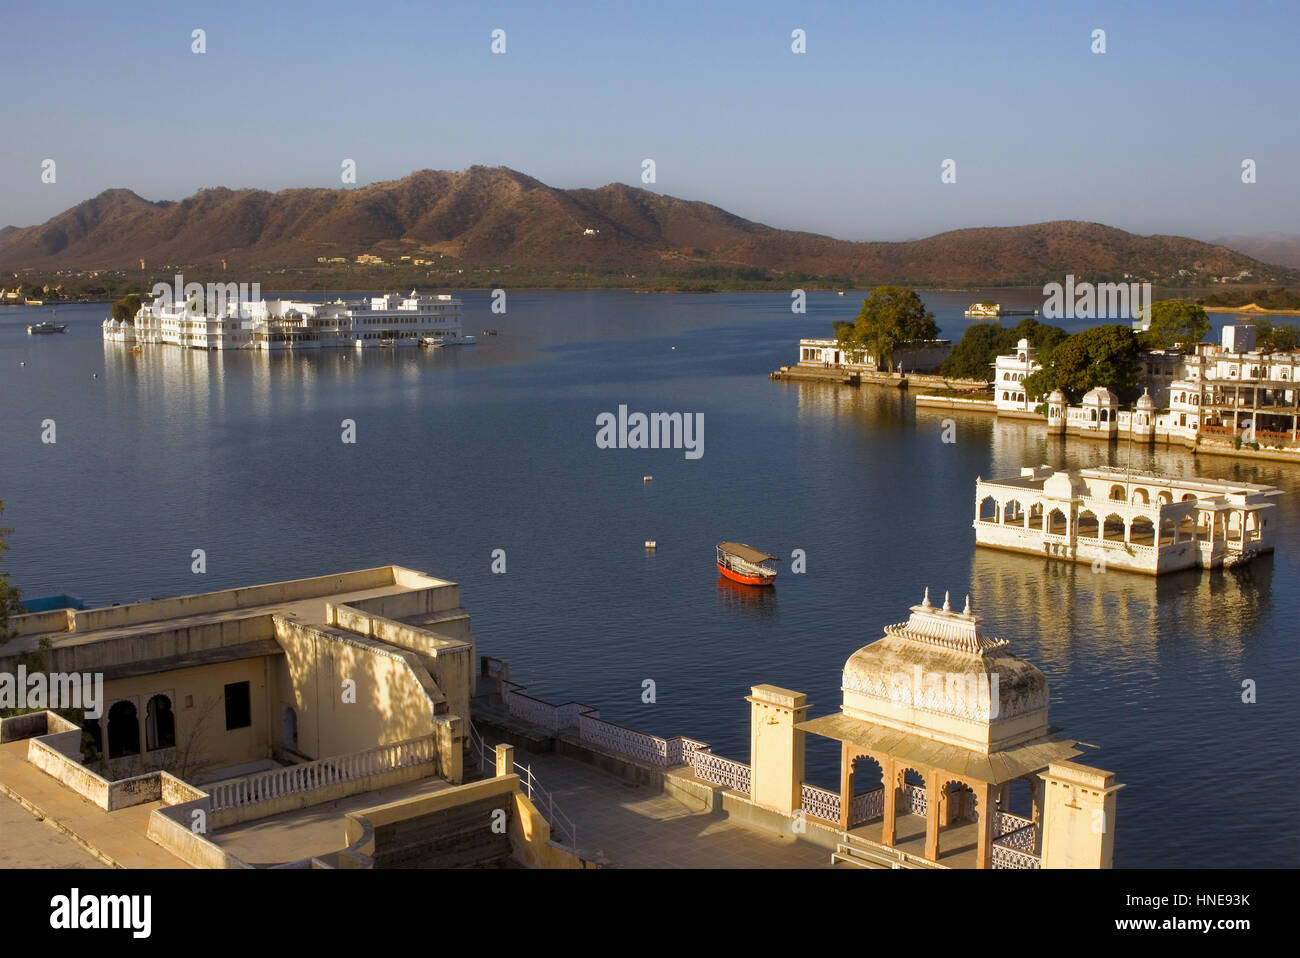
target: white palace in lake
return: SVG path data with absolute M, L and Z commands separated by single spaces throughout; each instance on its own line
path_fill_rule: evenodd
M 1153 574 L 1198 567 L 1235 566 L 1274 548 L 1278 512 L 1270 499 L 1283 493 L 1276 487 L 1242 482 L 1196 478 L 1180 478 L 1108 468 L 1061 471 L 1045 466 L 1022 469 L 1019 477 L 976 482 L 976 544 Z
M 131 321 L 104 320 L 103 339 L 132 345 L 169 344 L 206 350 L 253 349 L 272 351 L 314 349 L 330 347 L 369 347 L 434 346 L 472 344 L 475 340 L 462 334 L 461 301 L 447 294 L 419 295 L 414 290 L 408 295 L 386 294 L 359 301 L 336 300 L 323 303 L 282 300 L 241 300 L 229 303 L 222 312 L 210 312 L 192 302 L 144 304 Z

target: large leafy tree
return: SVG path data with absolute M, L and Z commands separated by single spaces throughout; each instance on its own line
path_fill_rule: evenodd
M 1077 401 L 1083 393 L 1095 387 L 1110 388 L 1124 404 L 1133 401 L 1140 392 L 1138 386 L 1140 345 L 1137 337 L 1127 325 L 1112 324 L 1093 327 L 1064 339 L 1052 351 L 1045 369 L 1046 375 L 1028 377 L 1025 383 L 1026 393 L 1042 395 L 1054 388 L 1060 387 L 1072 401 Z
M 1253 317 L 1252 321 L 1257 329 L 1257 343 L 1260 348 L 1276 350 L 1288 350 L 1295 349 L 1300 343 L 1300 329 L 1293 322 L 1275 326 L 1268 317 Z
M 914 291 L 895 286 L 883 286 L 873 289 L 852 325 L 841 323 L 835 325 L 836 338 L 841 348 L 850 354 L 865 354 L 876 358 L 878 368 L 889 368 L 893 351 L 900 347 L 937 338 L 938 330 L 933 314 L 926 309 L 921 299 Z
M 992 369 L 996 356 L 1013 352 L 1021 339 L 1027 339 L 1036 350 L 1038 362 L 1043 362 L 1054 346 L 1068 335 L 1058 327 L 1042 324 L 1032 317 L 1027 317 L 1011 329 L 1006 329 L 995 323 L 978 323 L 969 327 L 944 364 L 943 373 L 948 377 L 988 380 L 993 376 Z
M 1167 349 L 1179 344 L 1190 345 L 1201 341 L 1211 328 L 1210 320 L 1202 306 L 1177 300 L 1156 301 L 1151 306 L 1151 317 L 1150 328 L 1143 336 L 1143 346 L 1156 349 Z
M 141 305 L 141 296 L 137 293 L 131 293 L 115 301 L 111 308 L 111 318 L 118 321 L 133 320 Z

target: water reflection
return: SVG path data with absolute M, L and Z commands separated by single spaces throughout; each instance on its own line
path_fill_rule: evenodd
M 1094 574 L 1092 566 L 977 547 L 973 560 L 971 589 L 986 632 L 1010 639 L 1014 650 L 1041 666 L 1067 671 L 1072 664 L 1099 655 L 1120 655 L 1131 663 L 1155 667 L 1164 641 L 1213 650 L 1216 656 L 1238 659 L 1269 610 L 1274 564 L 1273 556 L 1264 556 L 1241 570 L 1191 570 L 1157 577 L 1114 570 Z
M 774 617 L 778 610 L 776 586 L 751 586 L 735 582 L 719 574 L 717 581 L 718 608 L 725 613 L 741 613 L 763 619 Z

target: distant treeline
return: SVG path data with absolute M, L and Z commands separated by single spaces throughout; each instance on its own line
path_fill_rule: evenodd
M 1257 289 L 1252 292 L 1244 290 L 1230 290 L 1208 295 L 1198 300 L 1201 305 L 1231 307 L 1244 306 L 1252 303 L 1262 308 L 1291 310 L 1300 309 L 1300 293 L 1288 291 L 1285 286 L 1269 289 Z

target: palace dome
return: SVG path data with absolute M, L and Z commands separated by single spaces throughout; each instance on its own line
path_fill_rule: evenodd
M 946 597 L 942 610 L 931 606 L 928 590 L 922 603 L 912 607 L 908 622 L 885 627 L 885 637 L 853 653 L 843 669 L 844 714 L 910 732 L 924 730 L 937 739 L 970 748 L 1001 749 L 1046 733 L 1049 688 L 1045 675 L 1031 663 L 1011 653 L 1007 640 L 983 637 L 968 598 L 964 612 L 953 612 Z
M 1067 402 L 1067 399 L 1063 391 L 1059 388 L 1054 388 L 1047 398 L 1048 403 L 1063 404 Z
M 1145 390 L 1143 395 L 1136 400 L 1135 409 L 1140 410 L 1154 410 L 1155 406 L 1154 402 Z
M 1118 398 L 1114 392 L 1104 387 L 1096 387 L 1086 392 L 1081 402 L 1085 406 L 1098 406 L 1113 407 L 1118 405 Z

